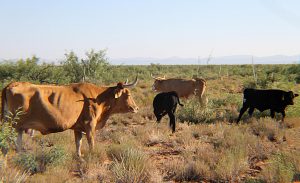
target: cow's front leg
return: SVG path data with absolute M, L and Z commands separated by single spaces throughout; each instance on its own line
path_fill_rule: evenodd
M 76 148 L 76 153 L 78 157 L 81 157 L 81 151 L 82 137 L 82 132 L 80 131 L 74 131 L 75 138 Z
M 237 118 L 237 122 L 238 124 L 240 120 L 245 111 L 249 108 L 245 106 L 243 106 L 240 111 L 240 113 L 238 119 Z
M 89 130 L 88 130 L 86 134 L 87 140 L 89 145 L 89 149 L 91 153 L 92 152 L 94 148 L 94 138 L 95 130 L 93 129 Z
M 98 122 L 94 119 L 92 119 L 86 131 L 86 135 L 89 146 L 90 154 L 93 151 L 94 147 L 94 137 L 97 123 Z
M 281 112 L 282 116 L 282 122 L 284 122 L 285 115 L 286 117 L 285 111 L 283 111 Z

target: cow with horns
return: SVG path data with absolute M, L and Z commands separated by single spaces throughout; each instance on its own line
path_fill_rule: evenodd
M 130 90 L 127 88 L 134 87 L 137 83 L 138 80 L 136 76 L 135 82 L 128 84 L 119 82 L 116 86 L 108 87 L 97 86 L 89 83 L 74 83 L 74 84 L 58 86 L 54 85 L 38 85 L 25 82 L 13 82 L 6 86 L 2 91 L 2 120 L 9 111 L 13 112 L 20 108 L 23 112 L 18 121 L 14 126 L 18 133 L 17 142 L 17 150 L 21 151 L 22 135 L 23 131 L 29 129 L 39 130 L 44 135 L 51 133 L 61 132 L 70 129 L 74 130 L 76 148 L 76 152 L 79 157 L 81 156 L 81 149 L 82 135 L 86 134 L 90 150 L 94 149 L 94 136 L 96 130 L 103 128 L 110 116 L 117 113 L 136 113 L 138 108 L 133 99 Z

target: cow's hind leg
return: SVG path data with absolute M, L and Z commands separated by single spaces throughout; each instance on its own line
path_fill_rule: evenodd
M 159 114 L 155 114 L 157 119 L 157 121 L 159 124 L 161 120 L 163 116 L 164 116 L 168 113 L 165 111 Z
M 18 134 L 17 138 L 16 147 L 17 152 L 21 152 L 22 150 L 22 140 L 23 130 L 17 130 Z
M 237 122 L 238 124 L 240 120 L 245 111 L 248 109 L 248 106 L 243 106 L 240 111 L 239 117 L 238 117 Z
M 172 129 L 172 133 L 176 132 L 175 131 L 176 126 L 175 125 L 175 121 L 176 121 L 174 113 L 170 112 L 169 111 L 168 115 L 170 119 L 170 124 L 169 124 Z
M 76 153 L 78 157 L 81 157 L 81 151 L 82 137 L 82 132 L 80 131 L 74 131 L 75 138 L 76 148 Z
M 249 108 L 249 109 L 248 113 L 251 118 L 253 114 L 255 108 Z
M 177 104 L 173 107 L 172 112 L 175 113 L 177 108 Z

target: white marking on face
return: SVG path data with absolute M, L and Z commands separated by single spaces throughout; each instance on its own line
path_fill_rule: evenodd
M 247 102 L 246 101 L 245 97 L 244 99 L 243 97 L 243 103 Z

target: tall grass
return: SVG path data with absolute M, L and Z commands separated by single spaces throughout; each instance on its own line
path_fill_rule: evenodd
M 269 160 L 267 165 L 265 169 L 264 168 L 261 174 L 262 179 L 266 180 L 268 182 L 276 182 L 281 183 L 292 182 L 292 180 L 294 176 L 297 172 L 296 170 L 296 166 L 293 161 L 291 155 L 281 152 L 279 152 L 272 155 L 272 156 Z
M 148 157 L 141 151 L 135 148 L 134 148 L 127 146 L 120 146 L 118 147 L 116 146 L 113 151 L 112 148 L 109 152 L 111 156 L 113 159 L 113 161 L 111 165 L 111 171 L 113 172 L 114 178 L 116 182 L 125 183 L 139 183 L 146 182 L 148 181 L 150 177 L 149 166 Z M 115 151 L 116 148 L 119 148 L 117 154 Z

